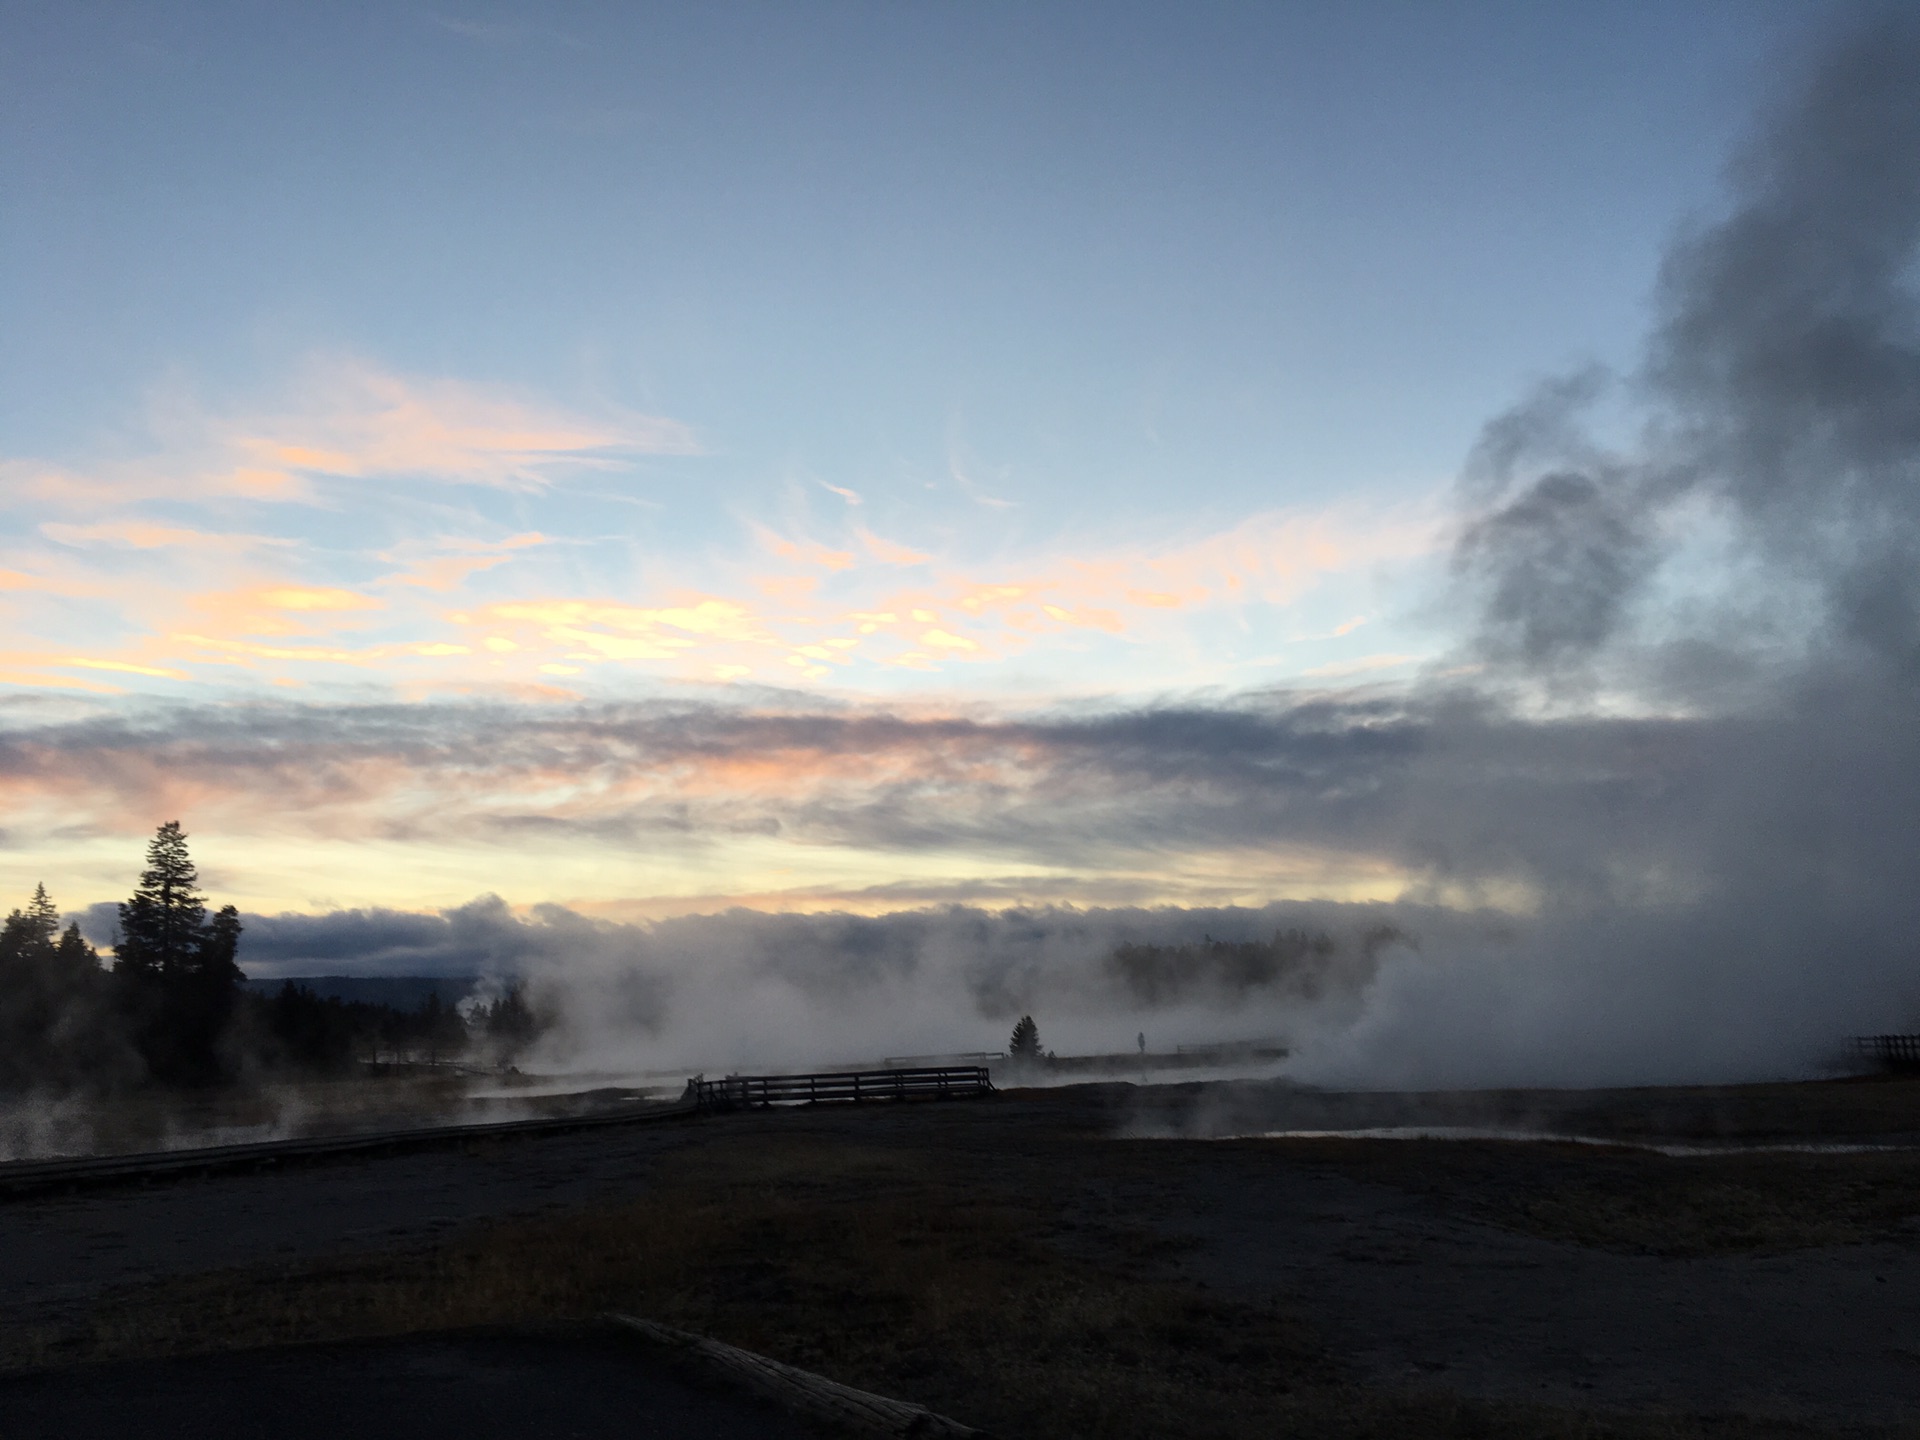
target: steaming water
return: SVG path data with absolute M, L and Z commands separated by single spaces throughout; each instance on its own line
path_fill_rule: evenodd
M 377 1083 L 345 1086 L 278 1087 L 270 1093 L 231 1097 L 228 1103 L 242 1114 L 222 1114 L 210 1109 L 153 1097 L 126 1104 L 64 1100 L 0 1107 L 0 1162 L 47 1160 L 99 1155 L 181 1151 L 327 1135 L 369 1133 L 526 1119 L 593 1108 L 607 1099 L 571 1083 L 542 1087 L 491 1086 L 453 1093 L 425 1093 L 401 1084 L 389 1089 Z
M 1203 1067 L 1169 1067 L 1119 1068 L 1088 1072 L 1025 1071 L 1017 1072 L 995 1068 L 993 1078 L 999 1088 L 1051 1088 L 1087 1084 L 1179 1085 L 1231 1081 L 1276 1080 L 1284 1074 L 1287 1061 L 1272 1061 L 1251 1061 L 1241 1064 L 1225 1063 Z

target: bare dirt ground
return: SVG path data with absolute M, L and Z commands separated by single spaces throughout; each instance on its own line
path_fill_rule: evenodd
M 1193 1435 L 1920 1435 L 1920 1149 L 1920 1082 L 1889 1081 L 1677 1090 L 1402 1096 L 1332 1095 L 1279 1085 L 1095 1086 L 1007 1093 L 986 1102 L 750 1113 L 121 1189 L 0 1204 L 0 1365 L 21 1373 L 289 1342 L 321 1342 L 560 1319 L 624 1307 L 1017 1437 Z M 1615 1144 L 1439 1139 L 1246 1138 L 1273 1132 L 1397 1128 L 1530 1130 Z

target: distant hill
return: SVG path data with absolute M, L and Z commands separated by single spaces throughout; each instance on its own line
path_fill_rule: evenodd
M 245 983 L 249 989 L 266 994 L 276 993 L 287 980 L 306 988 L 323 998 L 338 998 L 345 1001 L 381 1004 L 408 1011 L 416 1009 L 432 994 L 438 994 L 443 1004 L 450 1005 L 471 993 L 480 979 L 476 976 L 331 976 L 299 976 L 249 977 Z

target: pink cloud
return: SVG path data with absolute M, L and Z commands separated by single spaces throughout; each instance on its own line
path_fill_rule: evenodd
M 932 555 L 893 543 L 861 527 L 855 533 L 872 558 L 885 564 L 901 566 L 919 565 L 932 559 Z
M 450 540 L 437 541 L 431 548 L 442 553 L 419 554 L 417 546 L 384 553 L 381 558 L 404 565 L 408 568 L 384 578 L 382 584 L 401 585 L 443 593 L 460 588 L 473 575 L 496 567 L 510 559 L 515 552 L 551 543 L 550 538 L 538 532 L 525 532 L 497 542 Z
M 699 454 L 700 445 L 685 424 L 663 417 L 637 414 L 598 420 L 532 402 L 504 389 L 444 379 L 403 378 L 357 362 L 338 361 L 313 367 L 298 407 L 276 416 L 222 421 L 214 427 L 237 460 L 232 474 L 245 489 L 296 487 L 312 476 L 359 478 L 391 476 L 524 490 L 546 489 L 558 470 L 570 466 L 604 466 L 620 454 Z
M 288 503 L 312 503 L 317 480 L 391 479 L 538 492 L 572 469 L 610 467 L 633 455 L 696 455 L 702 448 L 689 427 L 668 417 L 623 412 L 589 417 L 506 389 L 445 378 L 399 376 L 360 361 L 334 358 L 311 363 L 283 403 L 269 410 L 216 412 L 178 391 L 160 395 L 154 406 L 157 448 L 147 455 L 112 459 L 83 469 L 24 458 L 0 461 L 0 481 L 10 492 L 57 505 L 94 508 L 104 502 L 234 495 Z M 75 532 L 105 539 L 110 527 L 86 526 Z M 123 523 L 120 544 L 143 545 Z
M 57 665 L 118 672 L 135 675 L 183 680 L 190 678 L 184 672 L 166 667 L 152 666 L 121 660 L 76 657 L 53 662 Z

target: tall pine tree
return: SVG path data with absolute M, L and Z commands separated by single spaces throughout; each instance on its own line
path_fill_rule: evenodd
M 1037 1063 L 1041 1056 L 1041 1047 L 1037 1026 L 1031 1015 L 1023 1015 L 1016 1024 L 1011 1035 L 1009 1045 L 1009 1057 L 1016 1062 Z
M 186 836 L 177 820 L 161 825 L 147 849 L 148 864 L 132 897 L 118 906 L 120 938 L 116 946 L 115 973 L 167 980 L 196 969 L 205 922 L 205 898 L 198 893 L 198 876 L 187 849 Z
M 23 917 L 35 935 L 36 943 L 52 947 L 59 930 L 60 913 L 47 892 L 44 883 L 38 883 Z
M 210 920 L 181 825 L 174 821 L 161 825 L 148 847 L 148 864 L 132 897 L 118 907 L 121 933 L 114 968 L 139 1049 L 154 1077 L 177 1083 L 202 1084 L 222 1078 L 219 1043 L 235 1007 L 243 977 L 235 958 L 242 927 L 234 906 L 225 906 Z

